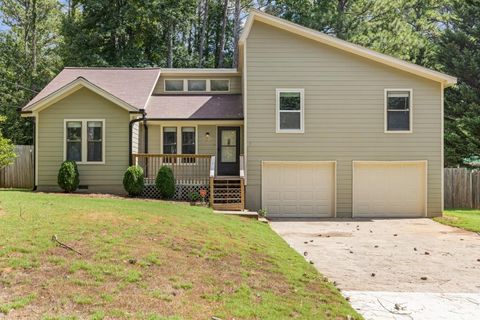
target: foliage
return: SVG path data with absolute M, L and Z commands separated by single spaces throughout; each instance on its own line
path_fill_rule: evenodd
M 259 209 L 257 213 L 258 213 L 259 217 L 265 218 L 267 215 L 268 214 L 267 209 L 263 208 L 261 209 Z
M 195 192 L 191 192 L 190 195 L 190 201 L 195 202 L 199 200 L 200 198 L 200 196 L 198 192 L 194 191 Z
M 444 67 L 444 71 L 458 77 L 459 82 L 457 86 L 446 91 L 445 102 L 445 166 L 454 166 L 458 164 L 463 164 L 463 159 L 475 156 L 480 156 L 480 64 L 480 1 L 461 1 L 455 1 L 450 9 L 454 16 L 441 38 L 441 49 L 439 55 L 439 61 Z
M 57 180 L 59 185 L 65 192 L 69 193 L 74 191 L 78 188 L 79 182 L 79 174 L 77 165 L 75 161 L 67 160 L 62 163 L 59 171 Z
M 3 137 L 2 133 L 0 131 L 0 169 L 12 163 L 16 156 L 15 151 L 15 147 L 9 139 Z M 0 124 L 5 121 L 5 117 L 0 115 Z
M 448 225 L 465 229 L 471 231 L 476 232 L 480 232 L 480 210 L 448 210 L 444 212 L 443 217 L 437 217 L 433 219 L 436 221 Z
M 159 170 L 156 179 L 155 183 L 161 197 L 165 199 L 170 199 L 174 197 L 175 193 L 175 181 L 173 173 L 170 167 L 166 166 L 162 166 Z
M 139 166 L 130 166 L 126 171 L 124 175 L 123 182 L 124 188 L 130 196 L 139 196 L 143 192 L 144 186 L 144 174 L 143 169 Z

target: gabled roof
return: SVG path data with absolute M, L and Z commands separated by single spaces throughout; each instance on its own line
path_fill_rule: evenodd
M 178 94 L 174 95 L 160 95 L 152 96 L 146 108 L 146 117 L 149 119 L 166 119 L 170 120 L 175 119 L 202 120 L 239 120 L 243 119 L 243 113 L 242 96 L 239 94 L 226 94 L 208 95 L 204 94 L 198 95 L 185 95 Z
M 443 83 L 445 87 L 451 86 L 457 82 L 456 78 L 400 59 L 392 57 L 358 45 L 330 36 L 326 34 L 285 20 L 257 10 L 251 10 L 247 21 L 245 27 L 239 40 L 239 46 L 243 52 L 244 47 L 254 21 L 258 21 L 269 25 L 295 34 L 344 51 L 384 64 L 394 68 L 398 69 L 435 81 Z M 244 62 L 240 58 L 240 63 Z
M 38 94 L 24 107 L 22 108 L 22 112 L 34 111 L 50 105 L 59 99 L 83 87 L 87 87 L 122 107 L 130 111 L 137 111 L 145 108 L 155 85 L 160 75 L 160 68 L 137 69 L 131 68 L 65 68 Z

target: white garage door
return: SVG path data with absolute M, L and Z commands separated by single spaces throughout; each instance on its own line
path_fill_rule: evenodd
M 426 215 L 427 179 L 427 175 L 426 171 L 427 165 L 426 161 L 384 162 L 354 161 L 353 168 L 353 217 L 422 217 Z
M 335 162 L 327 161 L 329 162 L 263 162 L 262 177 L 262 207 L 266 209 L 269 217 L 333 217 L 335 213 Z

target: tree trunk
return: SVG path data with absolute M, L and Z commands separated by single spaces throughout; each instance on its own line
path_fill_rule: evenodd
M 37 0 L 32 0 L 32 4 L 31 29 L 31 63 L 32 73 L 35 75 L 37 71 Z
M 238 45 L 240 34 L 240 17 L 241 9 L 240 0 L 235 0 L 234 19 L 234 46 L 233 67 L 237 68 L 239 64 L 239 49 Z
M 222 68 L 223 67 L 224 59 L 224 50 L 226 38 L 226 28 L 228 17 L 228 0 L 224 0 L 223 14 L 222 21 L 222 25 L 220 38 L 219 51 L 218 62 L 217 66 L 218 68 Z
M 204 0 L 204 6 L 202 24 L 201 32 L 199 42 L 199 61 L 198 66 L 199 68 L 203 67 L 204 61 L 204 55 L 205 43 L 206 35 L 208 24 L 208 17 L 209 5 L 208 0 Z
M 169 26 L 169 28 L 167 34 L 167 68 L 172 68 L 173 66 L 173 56 L 174 36 L 174 25 L 173 21 L 170 21 Z

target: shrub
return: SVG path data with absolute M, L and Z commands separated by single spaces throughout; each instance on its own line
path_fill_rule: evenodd
M 139 166 L 130 166 L 125 172 L 123 180 L 123 184 L 124 188 L 130 196 L 139 196 L 143 192 L 144 186 L 144 174 L 143 169 Z
M 60 168 L 57 181 L 59 186 L 66 192 L 71 192 L 75 191 L 78 187 L 79 183 L 79 174 L 76 162 L 68 160 L 63 162 Z
M 162 166 L 159 170 L 156 179 L 155 183 L 158 190 L 162 198 L 169 199 L 173 198 L 173 197 L 175 193 L 175 182 L 172 170 L 168 167 L 166 166 Z

